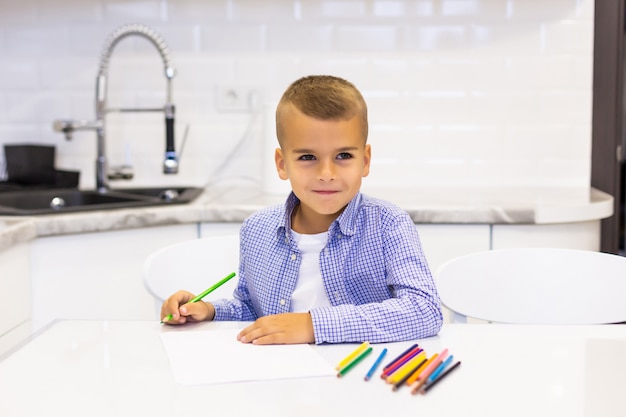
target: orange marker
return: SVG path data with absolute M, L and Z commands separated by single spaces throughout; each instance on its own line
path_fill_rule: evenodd
M 438 354 L 436 352 L 434 355 L 429 358 L 427 362 L 416 371 L 411 376 L 406 382 L 407 385 L 410 385 L 414 383 L 420 376 L 425 369 L 437 358 Z
M 410 387 L 412 388 L 411 393 L 414 395 L 418 393 L 422 387 L 426 382 L 431 373 L 437 368 L 442 361 L 447 355 L 448 351 L 447 347 L 432 361 L 428 367 L 424 369 L 417 379 L 417 381 Z

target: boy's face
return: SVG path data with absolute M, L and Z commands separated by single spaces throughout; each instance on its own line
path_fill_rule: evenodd
M 362 178 L 369 174 L 371 151 L 370 145 L 366 145 L 361 133 L 360 121 L 358 117 L 347 120 L 320 120 L 304 115 L 292 104 L 281 110 L 282 148 L 276 150 L 275 160 L 280 179 L 290 181 L 293 192 L 300 200 L 300 207 L 298 211 L 299 223 L 315 225 L 327 228 L 339 215 L 360 189 Z

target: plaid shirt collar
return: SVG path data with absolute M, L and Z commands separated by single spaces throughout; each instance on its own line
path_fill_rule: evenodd
M 358 211 L 363 199 L 363 196 L 359 191 L 355 197 L 351 200 L 337 219 L 333 222 L 329 228 L 329 234 L 334 234 L 338 231 L 344 235 L 349 236 L 353 235 L 356 230 L 356 220 Z M 291 223 L 291 215 L 294 209 L 300 202 L 297 196 L 292 191 L 285 202 L 283 217 L 281 222 L 277 224 L 277 233 L 287 239 L 290 237 Z

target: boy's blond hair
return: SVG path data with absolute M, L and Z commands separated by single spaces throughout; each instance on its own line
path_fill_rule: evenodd
M 355 116 L 359 117 L 361 121 L 361 129 L 364 142 L 367 142 L 368 132 L 367 106 L 364 99 L 359 91 L 353 84 L 346 80 L 338 77 L 325 75 L 314 75 L 301 78 L 293 82 L 282 95 L 276 110 L 276 126 L 278 141 L 282 146 L 283 132 L 281 121 L 282 111 L 287 104 L 291 104 L 305 115 L 321 120 L 348 120 Z

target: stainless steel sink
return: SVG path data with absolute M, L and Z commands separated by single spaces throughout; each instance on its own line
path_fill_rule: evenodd
M 178 204 L 185 204 L 191 202 L 202 192 L 202 188 L 190 187 L 152 187 L 112 190 L 102 193 L 92 190 L 64 189 L 34 190 L 25 190 L 0 192 L 0 215 L 30 215 L 51 214 L 97 210 L 110 210 L 115 209 Z

